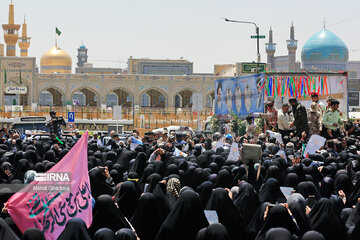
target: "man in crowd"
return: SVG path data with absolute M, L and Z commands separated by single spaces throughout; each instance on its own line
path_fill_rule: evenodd
M 158 139 L 157 143 L 159 146 L 163 146 L 166 145 L 166 144 L 168 140 L 168 132 L 167 130 L 163 130 L 162 133 L 162 135 L 160 139 Z
M 82 134 L 81 136 L 79 129 L 76 129 L 75 132 L 75 136 L 77 140 L 81 138 Z
M 51 119 L 45 126 L 45 127 L 49 128 L 50 134 L 54 134 L 55 135 L 59 138 L 63 137 L 62 136 L 62 131 L 61 126 L 66 126 L 66 123 L 63 117 L 56 117 L 56 111 L 52 111 L 54 110 L 50 111 L 50 115 Z
M 262 117 L 266 120 L 267 124 L 267 128 L 272 131 L 277 131 L 277 111 L 274 105 L 274 98 L 271 96 L 269 96 L 265 102 L 264 101 L 266 108 L 266 114 L 261 114 Z
M 295 136 L 299 137 L 300 140 L 303 136 L 303 133 L 304 131 L 307 137 L 309 134 L 309 129 L 307 116 L 307 112 L 305 107 L 300 103 L 298 103 L 297 99 L 293 97 L 289 99 L 289 102 L 292 107 L 293 116 L 294 116 Z
M 331 139 L 336 138 L 340 136 L 340 128 L 343 122 L 343 120 L 338 109 L 340 104 L 338 100 L 334 99 L 331 102 L 330 107 L 331 105 L 331 110 L 326 112 L 324 116 L 323 115 L 322 123 L 326 128 L 325 136 L 327 139 Z
M 290 113 L 289 112 L 289 104 L 287 103 L 283 103 L 282 107 L 278 112 L 278 127 L 279 133 L 283 136 L 281 137 L 290 136 L 290 133 L 293 132 L 293 127 L 294 125 L 292 117 Z
M 326 99 L 327 106 L 326 107 L 326 111 L 329 111 L 331 108 L 331 102 L 333 99 L 333 97 L 332 96 L 328 96 Z
M 322 116 L 324 115 L 326 111 L 326 107 L 325 106 L 319 99 L 319 94 L 316 92 L 312 92 L 311 94 L 311 98 L 313 103 L 317 103 L 316 104 L 317 111 L 321 114 L 319 115 Z
M 90 141 L 96 141 L 98 146 L 103 146 L 103 145 L 100 138 L 98 138 L 99 136 L 98 132 L 94 131 L 96 132 L 93 132 L 93 139 Z

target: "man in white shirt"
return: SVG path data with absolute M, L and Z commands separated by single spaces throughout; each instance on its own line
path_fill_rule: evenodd
M 282 106 L 282 107 L 278 112 L 277 118 L 278 122 L 278 128 L 279 132 L 282 136 L 282 137 L 286 136 L 290 136 L 290 134 L 293 130 L 294 123 L 293 122 L 292 118 L 289 113 L 289 105 L 288 103 L 284 103 Z
M 98 132 L 94 131 L 96 132 L 93 132 L 93 140 L 96 140 L 97 142 L 97 144 L 99 147 L 104 145 L 102 143 L 101 141 L 98 137 L 98 135 L 99 137 Z

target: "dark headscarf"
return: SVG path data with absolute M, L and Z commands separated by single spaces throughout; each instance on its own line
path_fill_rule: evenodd
M 116 163 L 120 164 L 120 166 L 124 169 L 128 170 L 130 161 L 134 158 L 134 153 L 132 151 L 124 150 L 126 151 L 122 151 L 117 162 Z
M 167 239 L 178 240 L 193 239 L 196 235 L 199 230 L 207 226 L 208 222 L 202 209 L 200 200 L 199 195 L 189 189 L 181 194 L 176 204 L 165 220 L 160 229 L 157 236 L 157 240 L 169 240 Z
M 346 223 L 346 228 L 348 229 L 347 234 L 350 240 L 360 239 L 360 204 L 358 201 L 356 205 L 356 206 L 351 213 Z
M 48 160 L 48 161 L 56 163 L 56 156 L 54 151 L 53 150 L 49 150 L 45 153 L 44 160 Z
M 349 196 L 345 196 L 347 197 L 346 206 L 348 207 L 352 207 L 352 206 L 357 204 L 358 198 L 360 198 L 360 181 L 358 180 Z
M 127 228 L 123 228 L 121 229 L 115 233 L 116 239 L 119 240 L 137 240 L 137 238 L 135 234 L 131 229 Z
M 41 162 L 39 162 L 35 164 L 34 169 L 37 173 L 41 173 L 45 172 L 45 167 L 43 163 Z
M 206 228 L 201 229 L 198 233 L 195 239 L 196 240 L 230 240 L 230 238 L 226 229 L 222 224 L 218 223 L 215 223 L 210 225 Z
M 302 240 L 326 240 L 324 236 L 320 233 L 316 231 L 311 230 L 311 231 L 306 232 L 302 237 Z
M 164 162 L 160 161 L 155 161 L 155 162 L 153 166 L 154 172 L 159 174 L 162 177 L 164 177 L 166 173 L 167 167 L 166 169 L 166 164 Z
M 218 172 L 216 180 L 215 187 L 229 188 L 230 189 L 233 185 L 233 181 L 234 181 L 233 177 L 227 170 L 223 169 Z
M 205 209 L 208 210 L 216 210 L 219 220 L 219 222 L 225 226 L 231 239 L 236 239 L 240 238 L 241 239 L 245 238 L 244 230 L 243 225 L 244 227 L 244 222 L 239 215 L 237 211 L 235 206 L 229 196 L 227 191 L 222 188 L 217 188 L 213 190 Z
M 106 162 L 105 160 L 104 166 L 108 167 L 108 170 L 111 171 L 113 167 L 113 165 L 114 165 L 112 161 L 108 160 Z
M 188 186 L 194 189 L 195 189 L 204 181 L 205 181 L 208 175 L 206 172 L 204 172 L 202 168 L 195 168 L 192 173 L 191 176 L 190 182 L 189 182 Z
M 32 164 L 36 164 L 40 159 L 38 156 L 37 152 L 34 150 L 27 150 L 24 155 L 24 158 L 28 159 Z
M 68 149 L 64 149 L 60 151 L 58 155 L 58 160 L 60 161 L 64 156 L 65 158 L 65 155 L 70 151 Z
M 23 181 L 24 181 L 24 177 L 25 173 L 29 170 L 31 170 L 31 166 L 29 160 L 25 159 L 22 159 L 18 161 L 15 167 L 15 179 L 17 179 Z
M 206 206 L 211 194 L 214 187 L 214 185 L 213 183 L 209 181 L 205 181 L 199 186 L 198 186 L 196 190 L 197 192 L 200 196 L 200 198 L 203 209 L 205 209 Z
M 145 168 L 146 168 L 147 162 L 147 158 L 145 153 L 141 152 L 137 155 L 137 156 L 133 165 L 130 171 L 131 172 L 135 172 L 137 173 L 139 178 L 141 178 L 142 175 Z
M 37 153 L 38 153 L 41 159 L 44 157 L 44 152 L 45 154 L 44 148 L 42 143 L 38 142 L 35 144 L 35 145 Z
M 150 166 L 147 166 L 144 170 L 142 175 L 139 181 L 142 185 L 143 184 L 147 183 L 147 180 L 150 175 L 154 173 L 154 169 Z
M 298 230 L 297 227 L 289 214 L 287 209 L 284 206 L 280 205 L 275 205 L 269 209 L 266 219 L 256 238 L 256 240 L 260 240 L 265 239 L 265 234 L 272 228 L 281 227 L 286 229 L 290 231 L 291 234 L 298 234 Z
M 294 173 L 288 173 L 286 176 L 284 186 L 287 187 L 291 187 L 295 189 L 298 183 L 299 183 L 298 178 L 298 176 Z
M 124 181 L 117 190 L 115 196 L 115 203 L 116 201 L 119 207 L 119 208 L 124 215 L 129 219 L 132 217 L 136 209 L 138 203 L 139 197 L 136 187 L 134 182 L 130 181 Z
M 109 173 L 110 173 L 110 175 L 112 178 L 115 184 L 116 184 L 120 183 L 123 179 L 123 175 L 119 173 L 116 169 L 112 169 Z
M 174 204 L 174 202 L 171 202 L 168 195 L 170 195 L 169 194 L 166 189 L 166 184 L 162 183 L 158 183 L 160 184 L 157 184 L 153 192 L 152 192 L 160 208 L 161 214 L 165 219 L 170 212 L 172 207 L 172 204 Z
M 249 223 L 254 214 L 259 207 L 260 206 L 260 202 L 257 194 L 255 190 L 252 185 L 246 182 L 241 182 L 239 185 L 239 191 L 234 200 L 234 205 L 235 205 L 240 216 L 244 219 L 245 223 Z
M 301 235 L 310 230 L 310 227 L 306 213 L 306 204 L 305 200 L 301 194 L 299 194 L 293 193 L 295 194 L 291 194 L 287 201 L 290 210 L 295 218 L 298 227 Z
M 278 228 L 272 228 L 268 231 L 267 232 L 265 236 L 265 240 L 291 240 L 293 239 L 291 234 L 287 229 L 280 227 Z
M 286 199 L 283 193 L 281 192 L 279 184 L 277 180 L 273 178 L 269 178 L 262 186 L 259 193 L 259 199 L 261 203 L 265 202 L 276 203 L 285 203 L 286 201 Z
M 270 178 L 272 178 L 276 179 L 279 183 L 281 186 L 283 182 L 282 175 L 282 174 L 278 166 L 274 165 L 273 165 L 269 167 L 266 172 L 265 181 Z
M 16 234 L 8 225 L 5 221 L 4 219 L 0 218 L 0 239 L 13 240 L 20 240 L 18 236 Z
M 14 173 L 12 165 L 8 162 L 3 162 L 1 165 L 0 170 L 1 168 L 0 175 L 0 179 L 1 183 L 8 183 L 12 181 L 14 177 L 13 173 Z M 9 176 L 4 172 L 7 170 L 9 170 L 11 175 Z
M 140 197 L 138 205 L 131 222 L 133 226 L 136 230 L 136 232 L 140 239 L 144 240 L 148 240 L 155 239 L 157 233 L 161 226 L 163 219 L 159 206 L 153 194 L 149 193 L 145 193 Z
M 309 222 L 312 229 L 322 233 L 327 240 L 345 239 L 345 229 L 341 220 L 341 219 L 333 205 L 331 204 L 330 200 L 325 198 L 321 198 L 315 205 L 311 211 L 309 215 Z
M 129 226 L 123 215 L 113 202 L 111 196 L 107 195 L 101 195 L 96 199 L 94 208 L 93 209 L 93 220 L 92 224 L 89 230 L 92 237 L 98 229 L 106 227 L 114 231 L 116 231 L 121 228 L 125 227 L 129 227 Z
M 49 170 L 54 166 L 55 166 L 55 163 L 53 162 L 49 162 L 45 164 L 44 168 L 45 172 Z
M 328 198 L 334 193 L 334 182 L 332 178 L 330 177 L 324 177 L 321 181 L 321 185 L 319 190 L 321 195 L 321 197 Z
M 114 190 L 113 186 L 112 186 L 107 183 L 106 182 L 106 178 L 99 169 L 95 167 L 89 171 L 89 175 L 91 188 L 92 195 L 95 199 L 99 196 L 105 194 L 112 195 L 114 191 Z
M 305 181 L 300 183 L 299 183 L 296 188 L 296 192 L 302 194 L 305 199 L 308 198 L 309 195 L 314 195 L 317 201 L 318 200 L 322 197 L 321 196 L 318 190 L 313 182 L 309 181 Z
M 167 171 L 166 175 L 168 176 L 172 174 L 174 174 L 179 175 L 179 171 L 178 167 L 174 164 L 171 164 L 167 166 Z
M 116 152 L 112 151 L 110 151 L 106 153 L 105 161 L 108 160 L 109 160 L 113 162 L 115 162 L 117 156 Z
M 147 193 L 148 192 L 152 193 L 156 186 L 162 179 L 162 178 L 159 174 L 155 173 L 151 174 L 148 178 L 147 181 L 149 185 L 147 189 Z
M 207 168 L 209 166 L 209 162 L 207 157 L 204 155 L 200 155 L 198 158 L 197 162 L 198 162 L 199 167 L 203 168 Z
M 28 229 L 23 233 L 22 240 L 45 240 L 45 236 L 44 235 L 39 229 L 35 228 L 30 228 Z
M 334 187 L 336 191 L 336 194 L 340 189 L 341 191 L 342 189 L 346 196 L 349 196 L 352 191 L 353 185 L 351 181 L 351 179 L 348 175 L 344 174 L 339 174 L 335 179 L 335 185 Z
M 64 229 L 57 239 L 58 240 L 91 240 L 91 239 L 87 230 L 86 224 L 85 223 L 82 219 L 78 218 L 72 218 L 67 222 L 65 227 Z
M 114 233 L 111 229 L 107 228 L 102 228 L 98 230 L 97 230 L 94 236 L 93 240 L 116 240 L 115 234 Z

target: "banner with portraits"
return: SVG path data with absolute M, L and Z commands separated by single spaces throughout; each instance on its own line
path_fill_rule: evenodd
M 249 114 L 258 112 L 260 113 L 264 112 L 264 74 L 253 74 L 255 75 L 250 75 L 231 78 L 221 79 L 215 80 L 215 114 L 220 116 L 227 115 L 232 113 L 237 115 L 241 118 L 246 118 Z
M 319 96 L 319 100 L 327 106 L 326 98 L 331 97 L 340 101 L 339 111 L 343 113 L 343 117 L 347 118 L 348 107 L 347 88 L 348 79 L 347 78 L 347 73 L 343 72 L 335 73 L 310 73 L 303 72 L 299 73 L 265 73 L 215 80 L 215 99 L 214 104 L 215 114 L 219 116 L 229 115 L 233 113 L 244 119 L 250 114 L 261 113 L 265 111 L 264 101 L 270 96 L 275 99 L 275 107 L 279 110 L 284 102 L 288 102 L 289 97 L 296 97 L 301 104 L 308 108 L 312 102 L 311 93 L 316 92 Z

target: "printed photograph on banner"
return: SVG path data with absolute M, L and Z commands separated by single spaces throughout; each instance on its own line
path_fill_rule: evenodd
M 241 118 L 245 118 L 251 113 L 260 112 L 264 112 L 264 102 L 263 104 L 264 94 L 263 84 L 264 82 L 264 74 L 254 74 L 256 75 L 251 75 L 232 78 L 224 79 L 219 79 L 215 81 L 215 114 L 220 115 L 227 115 L 232 113 L 237 114 Z

